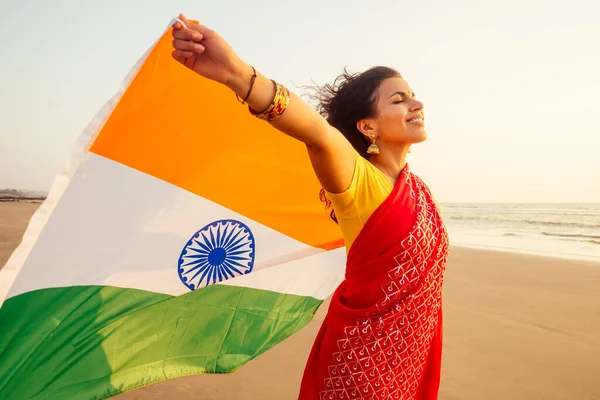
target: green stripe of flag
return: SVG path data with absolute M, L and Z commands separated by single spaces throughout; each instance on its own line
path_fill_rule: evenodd
M 5 400 L 48 399 L 101 399 L 162 380 L 190 374 L 231 372 L 296 332 L 307 324 L 322 301 L 313 298 L 242 287 L 214 285 L 176 297 L 140 290 L 101 286 L 83 286 L 37 290 L 7 299 L 0 310 L 0 398 Z

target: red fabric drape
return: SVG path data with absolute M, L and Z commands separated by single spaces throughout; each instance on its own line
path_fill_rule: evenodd
M 327 315 L 315 341 L 305 369 L 299 396 L 300 400 L 327 399 L 380 399 L 427 400 L 436 399 L 440 380 L 442 341 L 442 285 L 448 250 L 448 236 L 430 192 L 423 182 L 409 171 L 408 165 L 403 171 L 391 194 L 369 219 L 349 251 L 345 279 L 334 293 Z

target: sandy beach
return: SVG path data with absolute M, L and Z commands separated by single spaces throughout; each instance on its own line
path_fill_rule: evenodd
M 535 256 L 452 247 L 446 275 L 444 294 L 444 349 L 443 372 L 440 399 L 448 400 L 489 399 L 522 399 L 577 400 L 600 399 L 600 267 L 600 263 L 558 259 Z M 195 399 L 292 399 L 296 397 L 305 362 L 313 340 L 328 307 L 326 301 L 309 325 L 294 336 L 243 367 L 235 374 L 190 376 L 159 383 L 115 397 L 120 400 Z M 29 219 L 40 204 L 19 202 L 15 203 L 0 203 L 0 267 L 4 264 L 21 239 Z

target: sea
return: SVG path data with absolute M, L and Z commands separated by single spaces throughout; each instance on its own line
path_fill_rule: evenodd
M 600 204 L 551 204 L 517 203 L 513 204 L 475 203 L 447 203 L 441 205 L 443 219 L 449 232 L 451 244 L 459 246 L 543 255 L 564 258 L 589 260 L 600 262 Z

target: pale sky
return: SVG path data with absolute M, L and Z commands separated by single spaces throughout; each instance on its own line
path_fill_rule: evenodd
M 73 142 L 102 105 L 112 96 L 134 63 L 162 33 L 169 21 L 181 12 L 208 25 L 227 39 L 241 57 L 299 94 L 303 84 L 331 82 L 346 65 L 354 73 L 375 65 L 393 66 L 401 72 L 425 105 L 429 141 L 414 147 L 408 159 L 412 170 L 426 181 L 440 201 L 545 202 L 600 202 L 600 2 L 593 0 L 423 1 L 305 0 L 293 3 L 288 1 L 114 0 L 0 0 L 0 188 L 48 190 L 56 173 L 63 167 Z

